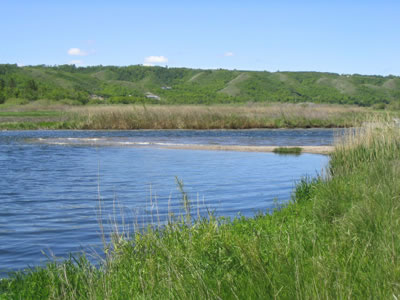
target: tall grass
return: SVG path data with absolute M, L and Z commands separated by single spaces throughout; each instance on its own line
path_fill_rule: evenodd
M 83 257 L 69 260 L 63 263 L 50 263 L 47 267 L 13 275 L 0 283 L 0 298 L 35 299 L 161 299 L 169 298 L 190 299 L 258 299 L 262 298 L 303 299 L 325 298 L 334 299 L 352 298 L 397 299 L 400 295 L 400 156 L 400 130 L 386 123 L 382 126 L 370 126 L 356 132 L 349 132 L 347 139 L 338 143 L 336 150 L 332 155 L 328 171 L 324 176 L 314 179 L 305 179 L 298 183 L 291 202 L 269 214 L 259 215 L 250 219 L 241 218 L 233 220 L 219 219 L 213 217 L 196 219 L 174 218 L 163 228 L 150 227 L 142 233 L 137 232 L 130 238 L 114 239 L 112 249 L 99 268 L 95 268 Z M 187 198 L 183 197 L 184 204 L 189 205 Z
M 46 128 L 44 121 L 50 122 L 47 125 L 49 129 L 61 128 L 70 129 L 208 129 L 238 129 L 261 128 L 298 128 L 322 127 L 322 128 L 359 126 L 367 116 L 373 112 L 363 108 L 352 106 L 326 105 L 301 105 L 280 103 L 281 104 L 223 105 L 214 105 L 208 106 L 200 105 L 124 105 L 82 106 L 78 107 L 68 106 L 48 106 L 48 109 L 52 110 L 54 115 L 58 111 L 58 117 L 46 118 L 27 118 L 23 113 L 39 110 L 43 111 L 45 107 L 28 105 L 24 109 L 18 106 L 14 110 L 19 113 L 11 117 L 12 112 L 7 108 L 8 117 L 0 118 L 0 129 L 28 128 L 37 129 Z
M 202 106 L 189 105 L 183 106 L 112 106 L 78 108 L 73 110 L 80 121 L 80 127 L 84 129 L 237 129 L 262 128 L 329 127 L 348 127 L 361 124 L 367 112 L 361 108 L 324 105 L 302 106 L 290 104 L 276 104 L 274 105 L 258 105 L 244 106 L 224 105 Z

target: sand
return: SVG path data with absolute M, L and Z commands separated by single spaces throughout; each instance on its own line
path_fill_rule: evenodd
M 206 145 L 182 144 L 180 145 L 167 145 L 161 148 L 176 149 L 199 150 L 211 150 L 230 151 L 253 152 L 273 152 L 275 148 L 278 148 L 278 146 L 251 146 L 229 145 Z M 334 146 L 287 146 L 290 147 L 299 147 L 302 149 L 302 153 L 324 154 L 328 154 L 334 151 Z

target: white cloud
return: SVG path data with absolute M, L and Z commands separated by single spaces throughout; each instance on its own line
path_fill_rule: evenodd
M 72 56 L 87 56 L 88 54 L 87 52 L 82 50 L 78 48 L 71 48 L 68 50 L 68 54 Z
M 82 65 L 83 63 L 83 61 L 81 60 L 72 60 L 68 63 L 71 65 Z
M 232 52 L 228 52 L 224 53 L 225 58 L 226 57 L 230 57 L 234 56 L 234 53 Z
M 168 58 L 167 58 L 163 56 L 147 56 L 144 61 L 144 65 L 157 64 L 166 63 L 168 62 Z

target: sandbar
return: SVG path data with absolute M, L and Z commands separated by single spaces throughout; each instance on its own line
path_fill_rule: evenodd
M 209 150 L 230 151 L 253 152 L 274 152 L 275 149 L 281 147 L 287 147 L 289 148 L 294 147 L 298 147 L 302 149 L 302 153 L 323 154 L 329 154 L 334 151 L 334 146 L 255 146 L 233 145 L 206 145 L 184 144 L 178 145 L 166 145 L 161 148 L 174 149 L 201 150 Z

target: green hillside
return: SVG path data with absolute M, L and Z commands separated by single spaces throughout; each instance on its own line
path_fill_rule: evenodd
M 333 73 L 305 72 L 270 72 L 216 70 L 205 70 L 182 68 L 148 67 L 138 65 L 125 67 L 107 66 L 77 67 L 73 65 L 49 66 L 30 66 L 20 67 L 16 65 L 2 64 L 0 68 L 0 103 L 16 98 L 26 102 L 41 99 L 45 99 L 76 103 L 130 103 L 141 102 L 179 104 L 243 103 L 250 102 L 305 102 L 351 104 L 366 106 L 380 103 L 385 104 L 400 102 L 400 77 L 392 76 L 341 75 Z

